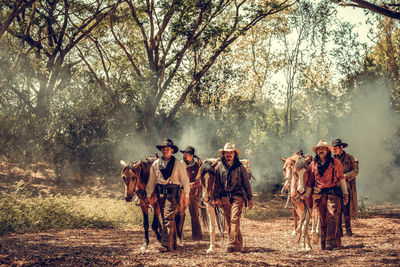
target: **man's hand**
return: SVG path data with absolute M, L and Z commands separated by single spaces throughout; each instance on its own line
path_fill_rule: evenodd
M 248 208 L 251 209 L 252 209 L 253 205 L 253 201 L 251 200 L 249 200 L 248 203 Z
M 344 205 L 348 205 L 347 204 L 349 201 L 349 196 L 350 195 L 346 194 L 344 196 Z
M 191 190 L 195 188 L 195 183 L 193 182 L 190 183 L 190 188 Z
M 220 206 L 222 205 L 221 200 L 222 199 L 216 199 L 214 203 L 215 205 Z
M 190 200 L 189 198 L 185 198 L 184 201 L 184 206 L 187 207 L 189 206 Z
M 150 205 L 150 198 L 148 197 L 147 196 L 144 200 L 147 205 Z

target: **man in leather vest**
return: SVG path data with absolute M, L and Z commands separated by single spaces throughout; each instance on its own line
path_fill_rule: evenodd
M 175 217 L 178 208 L 181 186 L 183 186 L 184 196 L 184 204 L 186 207 L 189 203 L 189 196 L 190 190 L 189 179 L 186 172 L 186 166 L 181 161 L 176 159 L 172 154 L 178 152 L 178 147 L 174 145 L 170 139 L 165 139 L 162 144 L 155 146 L 162 152 L 162 157 L 156 160 L 151 166 L 149 180 L 146 187 L 147 199 L 150 203 L 150 198 L 155 189 L 160 203 L 160 208 L 163 215 L 162 221 L 161 243 L 160 252 L 169 252 L 177 250 L 177 234 L 175 221 Z
M 342 142 L 341 139 L 334 139 L 332 142 L 333 151 L 335 155 L 333 156 L 337 159 L 342 163 L 343 167 L 343 172 L 346 180 L 346 184 L 349 192 L 349 201 L 346 206 L 345 204 L 342 212 L 344 216 L 346 232 L 347 237 L 352 235 L 351 222 L 351 217 L 357 215 L 358 213 L 357 193 L 356 188 L 356 177 L 359 172 L 359 168 L 357 159 L 343 150 L 348 144 Z
M 243 252 L 243 241 L 240 227 L 240 223 L 242 211 L 245 204 L 248 200 L 248 207 L 251 209 L 253 205 L 252 198 L 252 191 L 249 179 L 249 174 L 245 167 L 239 161 L 240 150 L 236 149 L 234 144 L 228 143 L 223 147 L 225 148 L 218 150 L 223 159 L 215 166 L 215 181 L 213 195 L 213 199 L 215 200 L 215 204 L 221 206 L 224 211 L 226 224 L 229 236 L 228 243 L 227 252 Z
M 191 218 L 192 240 L 202 240 L 202 234 L 200 222 L 199 217 L 200 195 L 201 184 L 200 181 L 195 179 L 197 175 L 198 171 L 200 167 L 199 163 L 194 160 L 194 158 L 199 158 L 195 154 L 195 148 L 192 146 L 187 146 L 184 150 L 180 150 L 181 153 L 183 153 L 183 160 L 186 165 L 186 169 L 190 184 L 190 196 L 189 211 Z M 181 217 L 181 228 L 183 228 L 183 224 L 185 219 L 184 214 L 182 219 Z
M 313 160 L 309 166 L 309 174 L 310 176 L 307 182 L 307 187 L 313 187 L 313 198 L 320 216 L 321 234 L 321 249 L 331 250 L 335 248 L 341 248 L 341 235 L 339 229 L 339 217 L 341 213 L 341 197 L 344 196 L 344 203 L 348 203 L 348 194 L 344 176 L 343 173 L 343 167 L 339 160 L 332 157 L 332 147 L 324 140 L 320 140 L 316 146 L 312 147 L 312 149 L 316 154 Z

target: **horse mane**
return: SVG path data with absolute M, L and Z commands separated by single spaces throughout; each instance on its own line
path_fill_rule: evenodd
M 307 163 L 305 159 L 306 158 L 304 158 L 300 156 L 296 159 L 295 164 L 295 168 L 299 170 L 305 168 L 307 168 Z

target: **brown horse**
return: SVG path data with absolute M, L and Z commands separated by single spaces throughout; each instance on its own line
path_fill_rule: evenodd
M 136 194 L 139 200 L 143 216 L 143 225 L 144 229 L 145 241 L 141 247 L 141 250 L 146 250 L 148 246 L 149 242 L 149 235 L 148 231 L 149 227 L 148 213 L 149 207 L 151 205 L 153 208 L 154 214 L 153 218 L 152 227 L 159 241 L 161 240 L 161 225 L 159 219 L 161 213 L 159 204 L 155 193 L 152 194 L 150 200 L 150 204 L 146 200 L 147 195 L 146 192 L 146 186 L 149 178 L 150 170 L 152 164 L 157 158 L 150 157 L 143 161 L 141 160 L 131 163 L 127 164 L 121 160 L 122 169 L 121 176 L 124 182 L 125 188 L 125 199 L 127 202 L 131 202 L 133 198 L 134 194 Z
M 306 158 L 301 155 L 302 154 L 295 154 L 285 160 L 282 156 L 281 159 L 285 162 L 283 167 L 285 178 L 285 185 L 289 190 L 289 198 L 291 199 L 294 209 L 294 219 L 295 229 L 293 233 L 299 232 L 299 242 L 301 239 L 301 248 L 307 250 L 311 250 L 310 237 L 309 239 L 308 228 L 309 222 L 312 215 L 312 198 L 309 191 L 306 195 L 306 184 L 309 176 L 307 168 L 308 166 L 307 162 L 311 162 L 311 156 Z M 297 218 L 300 218 L 300 222 L 297 227 Z

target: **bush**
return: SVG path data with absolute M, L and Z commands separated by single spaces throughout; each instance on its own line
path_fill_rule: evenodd
M 113 227 L 125 225 L 142 225 L 142 218 L 140 208 L 130 203 L 109 198 L 99 198 L 87 195 L 77 196 L 71 196 L 53 195 L 32 197 L 25 193 L 16 191 L 10 194 L 0 193 L 0 235 L 15 232 L 19 233 L 24 232 L 31 232 L 55 228 L 81 228 L 92 227 L 96 228 Z

